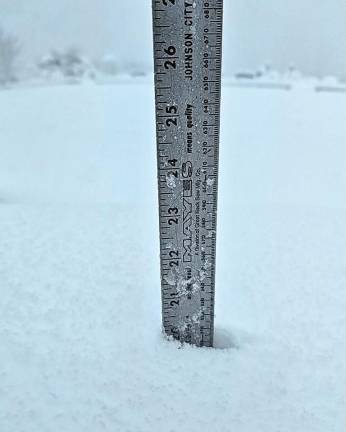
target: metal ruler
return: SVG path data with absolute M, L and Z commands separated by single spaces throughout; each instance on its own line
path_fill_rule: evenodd
M 181 341 L 199 346 L 213 346 L 214 316 L 217 203 L 221 76 L 223 0 L 153 0 L 153 17 L 156 117 L 160 234 L 162 306 L 163 324 L 166 333 Z

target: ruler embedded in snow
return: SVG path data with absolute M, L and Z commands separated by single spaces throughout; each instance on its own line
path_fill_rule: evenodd
M 201 346 L 213 346 L 215 280 L 218 162 L 220 111 L 223 0 L 153 0 L 153 18 L 156 112 L 160 234 L 162 303 L 163 325 L 166 333 L 181 341 Z

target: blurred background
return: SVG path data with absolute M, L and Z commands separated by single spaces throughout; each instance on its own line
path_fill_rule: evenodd
M 98 74 L 115 75 L 125 74 L 138 75 L 149 74 L 152 69 L 151 1 L 139 0 L 128 2 L 113 0 L 61 0 L 52 6 L 51 0 L 33 0 L 26 2 L 19 0 L 0 0 L 0 47 L 0 68 L 5 57 L 15 57 L 7 67 L 7 72 L 0 70 L 0 82 L 37 77 L 58 78 L 60 74 L 76 78 L 85 75 L 94 77 Z M 273 1 L 257 0 L 225 0 L 224 74 L 251 78 L 252 75 L 277 72 L 283 74 L 291 73 L 319 77 L 333 76 L 344 80 L 346 76 L 346 17 L 343 0 L 277 0 Z M 16 44 L 5 53 L 4 47 L 6 38 Z
M 29 432 L 148 432 L 161 431 L 198 432 L 345 432 L 346 270 L 346 13 L 345 0 L 224 0 L 224 57 L 221 120 L 216 289 L 215 346 L 224 350 L 179 349 L 161 337 L 161 310 L 152 39 L 151 0 L 0 0 L 0 432 Z

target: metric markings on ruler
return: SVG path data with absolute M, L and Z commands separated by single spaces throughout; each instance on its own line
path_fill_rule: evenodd
M 189 0 L 153 0 L 153 17 L 157 152 L 160 230 L 162 304 L 163 324 L 166 333 L 182 341 L 201 346 L 211 346 L 213 342 L 213 328 L 215 285 L 215 264 L 219 134 L 220 114 L 222 19 L 222 0 L 212 0 L 196 2 Z

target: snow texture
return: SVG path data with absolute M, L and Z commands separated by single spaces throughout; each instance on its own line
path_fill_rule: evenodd
M 343 432 L 345 425 L 345 404 L 346 286 L 345 257 L 346 253 L 345 198 L 346 183 L 345 126 L 346 104 L 345 94 L 318 93 L 307 85 L 289 91 L 224 87 L 221 139 L 215 349 L 197 349 L 166 340 L 161 335 L 159 265 L 153 85 L 129 83 L 118 85 L 86 85 L 1 91 L 0 96 L 0 431 L 5 432 L 163 432 Z

